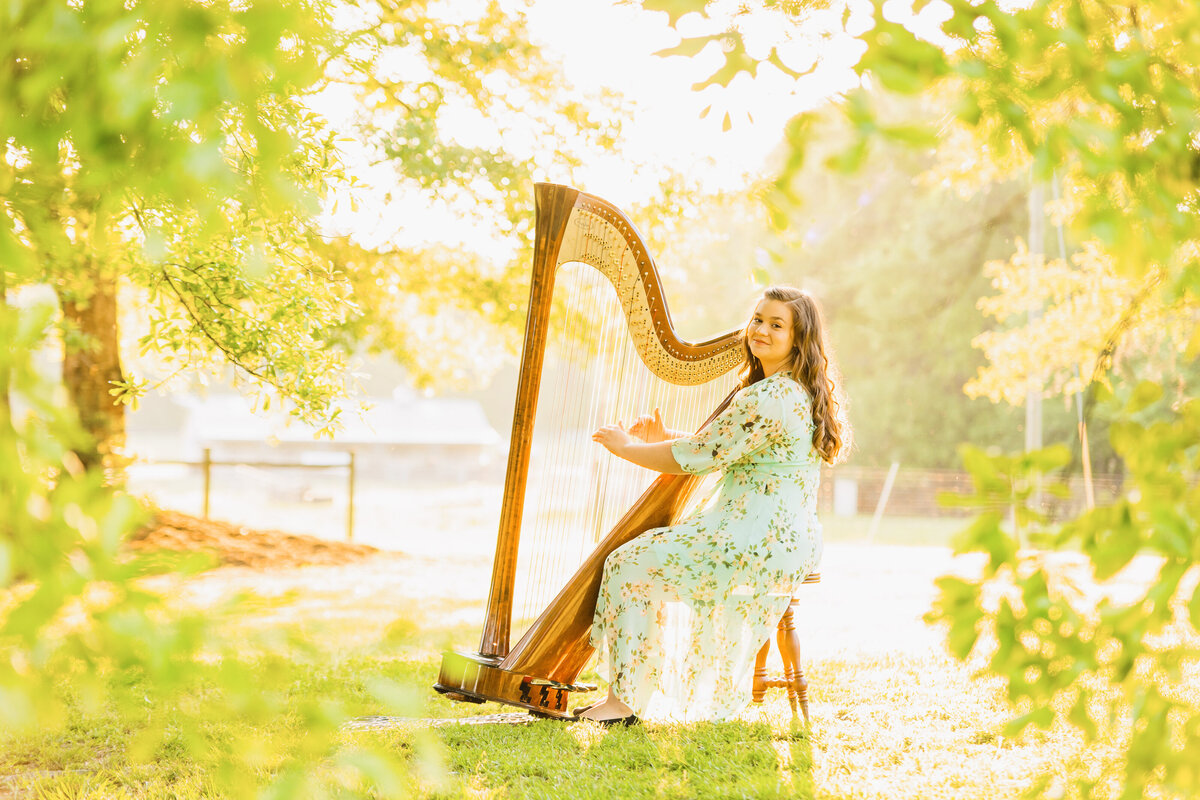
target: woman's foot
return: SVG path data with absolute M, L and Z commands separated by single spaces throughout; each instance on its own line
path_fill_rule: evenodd
M 637 720 L 632 709 L 613 694 L 610 689 L 609 696 L 604 701 L 580 710 L 577 716 L 581 719 L 588 719 L 605 724 L 635 724 Z
M 602 699 L 574 708 L 572 712 L 574 717 L 578 718 L 587 711 L 600 705 L 608 701 L 606 699 Z

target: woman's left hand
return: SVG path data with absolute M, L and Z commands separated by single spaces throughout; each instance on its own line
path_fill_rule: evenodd
M 623 424 L 617 423 L 603 426 L 593 433 L 592 439 L 599 443 L 611 452 L 620 456 L 624 450 L 635 441 Z

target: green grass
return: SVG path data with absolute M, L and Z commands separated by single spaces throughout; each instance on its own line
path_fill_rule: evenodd
M 888 545 L 950 547 L 954 536 L 968 526 L 970 519 L 960 517 L 906 517 L 884 516 L 872 536 L 873 515 L 837 516 L 830 513 L 820 516 L 825 542 L 848 543 L 868 543 Z
M 971 680 L 967 669 L 943 656 L 919 658 L 887 657 L 821 661 L 807 665 L 813 704 L 813 726 L 793 725 L 785 699 L 776 691 L 761 708 L 752 707 L 742 720 L 724 723 L 605 729 L 594 724 L 536 720 L 520 725 L 465 725 L 430 728 L 418 722 L 384 730 L 334 732 L 338 749 L 372 748 L 398 757 L 408 775 L 393 795 L 423 798 L 775 798 L 1017 797 L 1037 770 L 1054 769 L 1080 757 L 1079 745 L 1068 732 L 1039 732 L 1014 742 L 1000 735 L 1007 714 L 996 685 Z M 288 753 L 303 753 L 313 720 L 298 710 L 315 704 L 339 708 L 340 718 L 398 713 L 373 695 L 371 680 L 385 677 L 412 692 L 402 713 L 407 717 L 440 719 L 514 711 L 500 706 L 453 703 L 431 691 L 439 663 L 437 645 L 466 632 L 424 627 L 403 642 L 346 649 L 337 630 L 310 626 L 314 647 L 307 662 L 295 665 L 278 712 L 246 719 L 214 717 L 196 731 L 171 728 L 147 751 L 139 740 L 142 715 L 107 707 L 88 713 L 71 697 L 72 713 L 61 730 L 0 738 L 0 797 L 39 798 L 196 798 L 220 796 L 220 743 L 264 744 L 264 760 L 247 780 L 261 786 L 295 766 Z M 329 762 L 317 771 L 335 787 L 362 785 L 358 778 L 345 779 L 336 757 L 318 752 L 310 757 Z M 183 739 L 197 735 L 213 745 L 213 758 L 197 757 Z M 195 685 L 188 694 L 203 703 L 212 687 Z M 389 792 L 367 790 L 367 796 L 390 796 Z
M 467 725 L 429 729 L 416 724 L 376 731 L 346 731 L 338 735 L 342 744 L 382 747 L 408 763 L 411 782 L 403 793 L 427 798 L 486 796 L 549 798 L 677 797 L 681 798 L 772 797 L 812 794 L 810 745 L 806 731 L 752 720 L 717 724 L 604 729 L 594 724 L 533 720 L 525 724 Z M 169 730 L 150 752 L 137 757 L 139 726 L 114 708 L 87 715 L 74 701 L 70 722 L 55 732 L 0 738 L 0 798 L 6 790 L 21 798 L 201 798 L 220 790 L 211 773 L 219 767 L 217 760 L 197 760 L 183 744 L 184 730 Z M 437 673 L 438 657 L 329 656 L 304 666 L 287 692 L 287 708 L 298 708 L 314 701 L 340 705 L 348 717 L 395 713 L 372 699 L 366 685 L 372 677 L 385 676 L 418 692 L 421 700 L 410 711 L 412 717 L 441 719 L 514 710 L 454 703 L 429 691 Z M 211 720 L 197 734 L 212 742 L 267 740 L 281 753 L 303 747 L 305 719 L 285 709 L 276 719 L 246 726 L 236 720 Z M 287 763 L 280 760 L 265 765 L 255 778 L 263 783 Z M 205 687 L 195 687 L 195 695 L 203 696 Z M 779 749 L 788 753 L 781 767 Z

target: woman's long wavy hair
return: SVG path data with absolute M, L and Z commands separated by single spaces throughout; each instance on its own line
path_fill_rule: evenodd
M 808 393 L 812 400 L 812 415 L 814 426 L 812 441 L 815 449 L 826 463 L 833 464 L 845 458 L 851 447 L 851 430 L 844 414 L 844 400 L 839 383 L 840 377 L 826 347 L 823 320 L 815 299 L 804 291 L 789 287 L 770 287 L 763 292 L 763 299 L 780 301 L 788 305 L 793 314 L 793 348 L 790 361 L 784 368 Z M 765 378 L 761 362 L 751 352 L 745 330 L 743 333 L 744 360 L 741 370 L 743 388 Z

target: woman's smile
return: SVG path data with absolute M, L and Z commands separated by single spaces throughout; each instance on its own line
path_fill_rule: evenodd
M 764 299 L 758 305 L 746 329 L 746 335 L 751 352 L 761 363 L 765 375 L 770 375 L 786 364 L 790 359 L 794 336 L 793 329 L 793 315 L 791 309 L 781 301 Z

